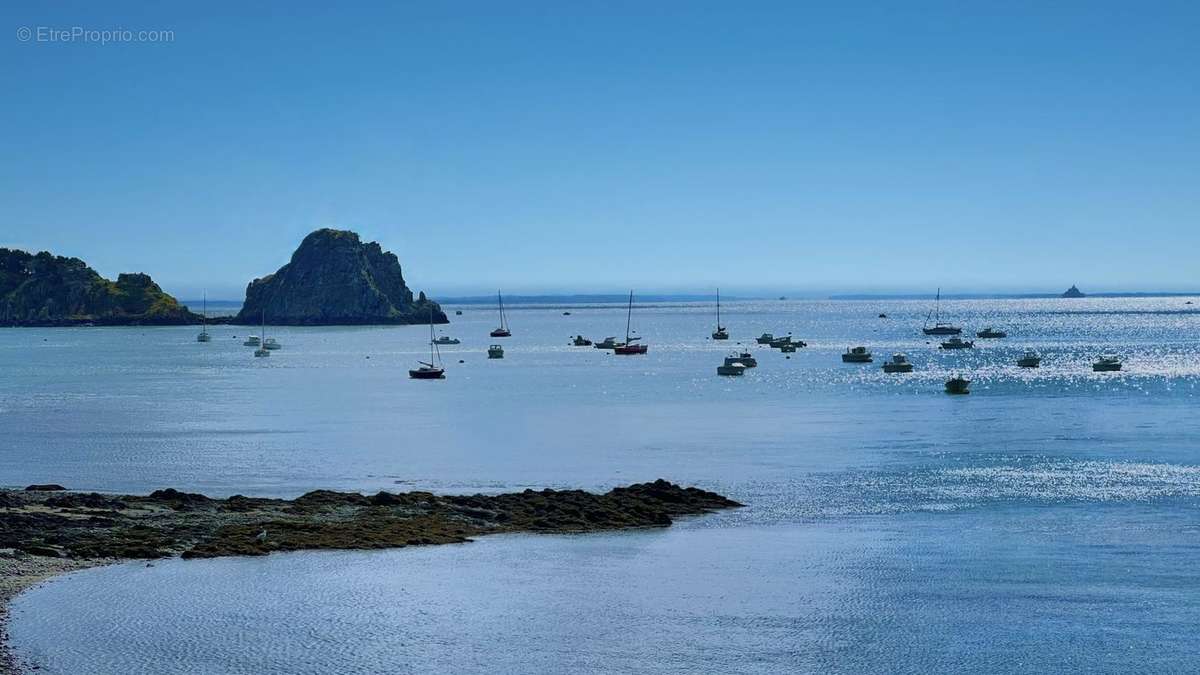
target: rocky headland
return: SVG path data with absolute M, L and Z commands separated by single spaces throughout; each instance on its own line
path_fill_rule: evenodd
M 355 232 L 322 228 L 306 236 L 287 264 L 274 273 L 253 281 L 248 285 L 244 306 L 232 322 L 242 324 L 256 324 L 265 316 L 267 323 L 275 325 L 325 325 L 404 324 L 447 323 L 448 319 L 438 304 L 426 298 L 423 292 L 415 296 L 404 280 L 398 258 L 375 242 L 363 243 Z
M 33 253 L 0 247 L 0 326 L 140 325 L 174 325 L 200 323 L 201 318 L 164 291 L 145 273 L 121 273 L 115 282 L 104 278 L 80 259 L 56 256 L 48 252 Z

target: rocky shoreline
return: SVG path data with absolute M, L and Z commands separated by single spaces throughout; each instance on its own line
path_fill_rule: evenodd
M 450 496 L 421 492 L 363 494 L 317 490 L 291 500 L 234 496 L 222 500 L 166 488 L 144 496 L 72 492 L 55 485 L 36 485 L 23 490 L 0 490 L 0 673 L 16 673 L 12 655 L 7 651 L 4 621 L 8 601 L 27 587 L 56 574 L 124 560 L 172 557 L 203 558 L 237 555 L 265 555 L 272 552 L 326 549 L 373 549 L 469 542 L 471 537 L 503 532 L 576 533 L 670 525 L 674 518 L 742 506 L 718 494 L 691 487 L 686 488 L 661 480 L 612 489 L 602 494 L 576 490 L 547 490 L 491 495 Z

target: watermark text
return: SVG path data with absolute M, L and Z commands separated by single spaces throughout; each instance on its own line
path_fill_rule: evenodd
M 16 34 L 17 40 L 21 42 L 46 43 L 77 43 L 105 45 L 127 43 L 171 43 L 175 41 L 175 31 L 170 29 L 143 30 L 122 28 L 122 27 L 99 29 L 80 26 L 61 27 L 45 26 L 22 26 L 17 29 Z

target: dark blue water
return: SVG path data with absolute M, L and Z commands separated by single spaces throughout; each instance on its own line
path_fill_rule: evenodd
M 465 344 L 446 349 L 448 380 L 416 383 L 405 378 L 428 336 L 420 328 L 278 329 L 284 350 L 257 361 L 222 326 L 209 346 L 195 343 L 190 328 L 0 331 L 0 473 L 7 484 L 54 481 L 77 488 L 142 491 L 167 485 L 216 493 L 295 495 L 312 488 L 495 491 L 547 485 L 597 488 L 658 477 L 715 488 L 750 505 L 746 509 L 687 521 L 669 530 L 574 537 L 505 536 L 455 547 L 116 566 L 58 580 L 17 599 L 11 633 L 19 652 L 49 672 L 853 672 L 1065 672 L 1191 671 L 1200 665 L 1190 634 L 1200 619 L 1200 573 L 1195 570 L 1200 492 L 1197 404 L 1200 316 L 1173 299 L 953 302 L 942 306 L 971 331 L 993 323 L 1011 336 L 968 353 L 940 353 L 919 334 L 925 303 L 824 302 L 734 304 L 725 321 L 736 339 L 791 331 L 811 344 L 791 357 L 756 346 L 761 366 L 738 380 L 717 377 L 714 370 L 729 347 L 703 339 L 712 328 L 706 307 L 668 306 L 635 311 L 635 324 L 652 348 L 644 358 L 567 347 L 567 336 L 623 334 L 623 308 L 517 309 L 503 362 L 483 358 L 494 316 L 472 307 L 446 330 Z M 877 366 L 892 351 L 906 351 L 918 368 L 913 375 L 884 375 Z M 970 397 L 945 396 L 941 381 L 959 371 L 976 381 Z M 1125 358 L 1123 373 L 1093 374 L 1089 363 L 1103 350 Z M 839 352 L 860 343 L 876 352 L 873 366 L 842 365 Z M 1044 353 L 1043 369 L 1019 371 L 1012 363 L 1026 345 Z

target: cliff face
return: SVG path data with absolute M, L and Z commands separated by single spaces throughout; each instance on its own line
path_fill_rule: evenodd
M 447 323 L 448 319 L 437 304 L 426 299 L 423 293 L 416 299 L 405 283 L 397 257 L 373 242 L 363 244 L 355 232 L 321 229 L 306 236 L 288 263 L 272 274 L 248 284 L 244 306 L 233 322 L 244 324 L 258 324 L 264 311 L 268 322 L 279 325 L 421 324 L 429 322 L 431 315 L 435 323 Z
M 116 282 L 105 279 L 79 259 L 55 256 L 47 252 L 32 254 L 24 251 L 0 248 L 0 326 L 61 326 L 89 323 L 104 325 L 165 325 L 198 323 L 200 318 L 163 291 L 147 274 L 120 274 Z

